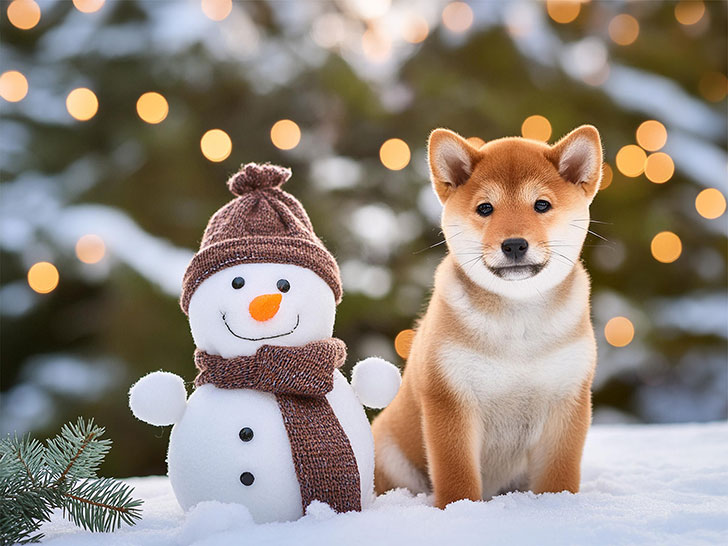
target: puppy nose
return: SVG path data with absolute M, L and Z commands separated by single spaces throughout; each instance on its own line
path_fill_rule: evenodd
M 501 246 L 503 252 L 506 257 L 512 260 L 517 261 L 523 257 L 526 253 L 528 248 L 528 241 L 522 238 L 511 238 L 504 240 Z
M 282 295 L 278 293 L 276 294 L 267 294 L 258 296 L 252 300 L 249 306 L 250 315 L 256 320 L 262 322 L 266 321 L 274 317 L 278 311 L 282 300 Z

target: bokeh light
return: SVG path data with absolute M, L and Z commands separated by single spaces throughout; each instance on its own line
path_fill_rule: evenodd
M 27 30 L 36 26 L 40 20 L 41 16 L 41 10 L 37 3 L 33 0 L 14 0 L 8 5 L 7 12 L 8 19 L 13 26 L 23 30 Z
M 703 97 L 712 102 L 718 102 L 724 99 L 728 93 L 728 79 L 725 74 L 718 72 L 706 72 L 700 78 L 698 86 L 698 90 Z
M 37 262 L 28 270 L 27 277 L 27 281 L 31 289 L 38 293 L 45 294 L 53 291 L 57 286 L 59 282 L 59 274 L 57 268 L 52 264 L 48 262 Z
M 639 177 L 644 171 L 646 159 L 646 153 L 642 148 L 636 145 L 626 145 L 619 150 L 616 156 L 616 165 L 618 170 L 624 175 L 630 177 Z
M 425 40 L 429 32 L 429 27 L 425 18 L 420 15 L 413 15 L 408 18 L 404 24 L 402 31 L 403 40 L 413 44 L 420 43 Z
M 21 100 L 27 95 L 28 89 L 28 81 L 22 73 L 12 70 L 14 71 L 7 71 L 0 75 L 0 97 L 9 102 L 17 102 Z
M 602 174 L 602 178 L 600 186 L 600 190 L 605 189 L 610 186 L 613 180 L 613 172 L 612 168 L 606 161 L 603 165 Z
M 606 324 L 604 330 L 604 334 L 607 341 L 610 345 L 617 347 L 625 347 L 633 340 L 635 331 L 633 324 L 629 319 L 623 316 L 617 316 L 610 319 Z
M 622 46 L 626 46 L 635 42 L 639 35 L 639 23 L 636 18 L 628 14 L 618 14 L 609 22 L 608 30 L 610 38 L 617 44 Z
M 76 257 L 82 262 L 88 264 L 95 264 L 102 260 L 105 254 L 105 244 L 102 238 L 94 234 L 88 234 L 79 238 L 75 246 Z
M 140 96 L 136 104 L 137 113 L 142 120 L 151 124 L 157 124 L 163 121 L 167 117 L 169 109 L 167 101 L 162 95 L 156 92 L 146 92 Z
M 407 329 L 399 332 L 396 336 L 394 342 L 395 350 L 400 357 L 406 360 L 408 358 L 411 348 L 412 343 L 415 335 L 415 331 L 411 329 Z
M 546 5 L 548 14 L 555 22 L 563 24 L 569 23 L 575 20 L 578 16 L 580 12 L 581 6 L 580 0 L 547 0 Z
M 675 6 L 674 11 L 677 21 L 683 25 L 687 26 L 696 24 L 701 20 L 705 13 L 705 6 L 702 0 L 680 0 Z
M 367 59 L 374 63 L 382 63 L 386 61 L 390 58 L 392 49 L 392 42 L 388 35 L 374 28 L 370 28 L 363 33 L 361 41 L 362 50 Z
M 201 8 L 204 14 L 209 18 L 215 21 L 222 21 L 232 12 L 232 0 L 201 0 Z
M 80 121 L 86 121 L 92 118 L 97 113 L 99 104 L 96 96 L 93 91 L 87 88 L 78 88 L 71 91 L 67 97 L 66 102 L 66 106 L 69 113 L 72 117 Z
M 293 121 L 289 119 L 284 119 L 276 122 L 272 127 L 270 133 L 271 140 L 274 146 L 282 150 L 289 150 L 295 148 L 299 143 L 301 139 L 301 131 L 298 125 Z
M 523 121 L 521 128 L 521 135 L 525 138 L 547 142 L 552 134 L 552 128 L 548 119 L 540 115 L 531 115 Z
M 711 187 L 700 192 L 696 198 L 695 203 L 695 208 L 700 215 L 707 219 L 715 219 L 721 216 L 726 210 L 726 200 L 723 194 L 717 189 Z
M 680 239 L 675 233 L 668 231 L 663 231 L 654 236 L 651 243 L 651 252 L 653 257 L 658 261 L 664 263 L 671 263 L 675 261 L 680 257 L 682 250 L 682 243 Z
M 410 163 L 411 154 L 409 146 L 402 140 L 398 138 L 393 138 L 386 141 L 381 145 L 379 154 L 382 164 L 387 168 L 391 170 L 400 170 L 406 167 Z
M 654 183 L 661 184 L 666 182 L 672 178 L 675 169 L 673 159 L 667 154 L 662 152 L 658 152 L 649 155 L 646 160 L 644 169 L 646 178 Z
M 201 150 L 204 156 L 209 160 L 213 162 L 221 162 L 228 158 L 232 150 L 232 142 L 228 134 L 224 131 L 220 129 L 213 129 L 206 132 L 202 137 L 200 143 Z
M 461 33 L 467 30 L 472 25 L 474 16 L 471 7 L 467 4 L 463 2 L 453 2 L 444 7 L 442 14 L 442 20 L 445 27 L 449 30 L 455 33 Z
M 648 151 L 656 151 L 662 148 L 665 144 L 667 140 L 667 132 L 663 124 L 655 120 L 648 120 L 641 124 L 636 131 L 636 139 L 638 144 L 644 149 Z
M 73 0 L 74 7 L 80 11 L 84 13 L 93 13 L 101 9 L 101 7 L 105 4 L 105 0 Z

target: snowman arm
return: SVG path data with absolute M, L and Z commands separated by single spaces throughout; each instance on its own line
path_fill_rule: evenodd
M 135 417 L 147 423 L 157 426 L 164 426 L 177 423 L 182 417 L 186 408 L 187 395 L 183 379 L 177 375 L 167 372 L 157 371 L 149 374 L 138 380 L 131 388 L 129 392 L 129 406 Z
M 399 389 L 401 378 L 398 368 L 384 359 L 377 357 L 369 357 L 357 363 L 353 368 L 351 384 L 361 403 L 369 408 L 384 408 L 393 400 Z

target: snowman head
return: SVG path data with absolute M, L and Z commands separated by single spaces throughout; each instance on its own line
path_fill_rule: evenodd
M 293 196 L 280 189 L 280 185 L 287 181 L 291 170 L 272 165 L 260 165 L 251 163 L 243 166 L 228 182 L 229 189 L 236 197 L 217 211 L 210 220 L 203 236 L 199 252 L 194 256 L 184 275 L 181 300 L 182 308 L 189 316 L 192 333 L 198 349 L 227 358 L 252 354 L 263 345 L 295 346 L 330 337 L 332 333 L 336 306 L 342 295 L 340 275 L 336 261 L 317 236 L 303 207 Z
M 226 358 L 252 355 L 262 345 L 297 346 L 332 336 L 335 315 L 336 299 L 330 286 L 310 269 L 290 264 L 261 264 L 253 263 L 232 266 L 207 277 L 199 286 L 191 297 L 188 310 L 191 330 L 196 346 L 209 354 L 216 354 Z

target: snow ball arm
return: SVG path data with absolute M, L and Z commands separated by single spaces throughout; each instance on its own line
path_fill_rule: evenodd
M 399 389 L 401 381 L 400 373 L 397 367 L 384 359 L 377 357 L 369 357 L 357 363 L 353 368 L 351 384 L 361 403 L 367 407 L 379 409 L 387 406 L 395 397 Z
M 187 394 L 183 379 L 175 374 L 167 372 L 157 371 L 144 376 L 132 386 L 129 392 L 129 405 L 134 416 L 140 420 L 155 426 L 163 426 L 175 424 L 182 418 L 186 408 Z

